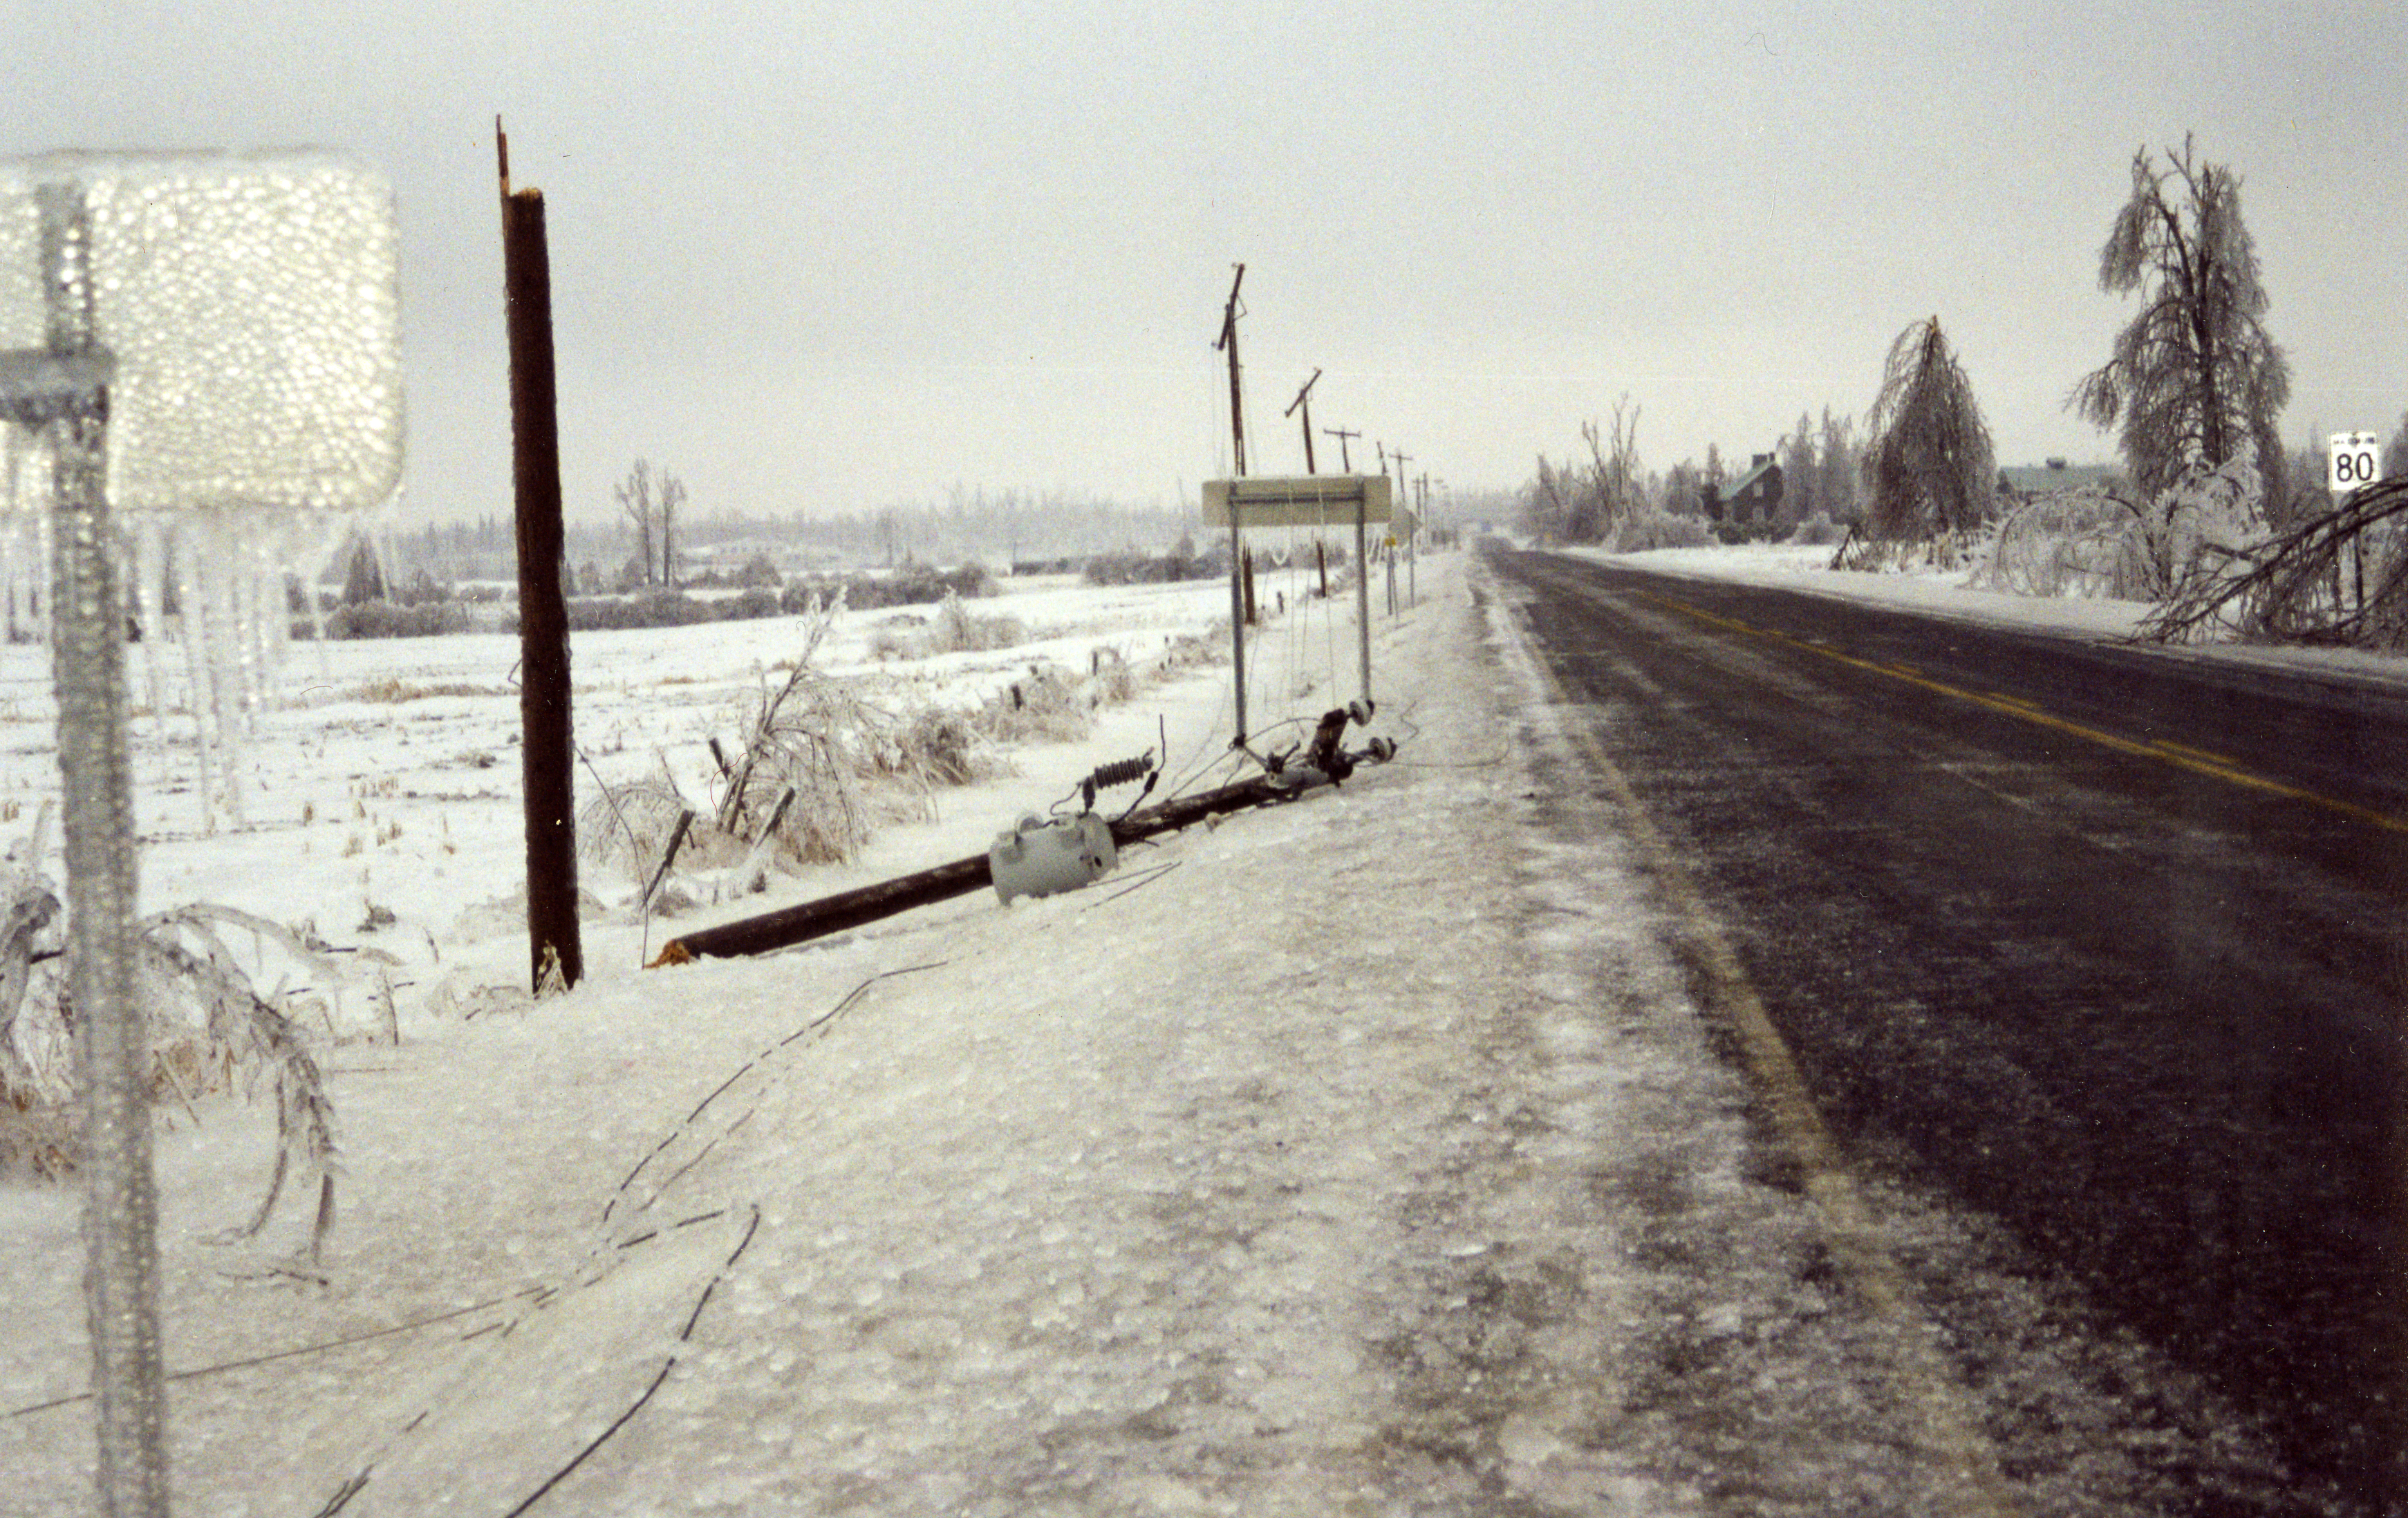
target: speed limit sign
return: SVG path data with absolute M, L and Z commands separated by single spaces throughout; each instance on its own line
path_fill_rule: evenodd
M 2329 435 L 2329 490 L 2338 494 L 2346 494 L 2375 482 L 2381 476 L 2381 443 L 2376 435 L 2369 433 L 2344 433 Z

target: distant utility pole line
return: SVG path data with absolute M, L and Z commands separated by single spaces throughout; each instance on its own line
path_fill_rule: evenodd
M 1240 316 L 1239 291 L 1246 265 L 1239 262 L 1225 310 L 1224 325 L 1214 346 L 1216 351 L 1226 350 L 1227 354 L 1234 450 L 1234 475 L 1240 477 L 1246 475 L 1237 324 Z
M 1300 389 L 1298 394 L 1283 415 L 1294 415 L 1301 408 L 1304 444 L 1309 475 L 1317 474 L 1314 456 L 1309 402 L 1310 392 L 1323 371 L 1317 366 L 1312 375 Z
M 1347 446 L 1347 439 L 1357 438 L 1362 436 L 1360 432 L 1333 428 L 1321 429 L 1325 435 L 1336 437 L 1340 439 L 1341 448 L 1341 473 L 1351 474 L 1351 458 Z

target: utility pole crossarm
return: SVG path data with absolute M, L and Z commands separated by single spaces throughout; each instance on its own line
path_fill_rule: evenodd
M 1341 448 L 1341 472 L 1351 475 L 1351 454 L 1348 448 L 1348 439 L 1359 438 L 1362 435 L 1359 431 L 1336 428 L 1322 428 L 1323 435 L 1337 437 L 1340 440 Z

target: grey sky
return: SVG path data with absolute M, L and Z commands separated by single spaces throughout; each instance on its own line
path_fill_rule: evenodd
M 1938 314 L 1978 390 L 2004 462 L 2109 457 L 2113 444 L 2060 406 L 2130 308 L 2096 289 L 2096 259 L 2137 148 L 2181 141 L 2238 170 L 2295 386 L 2284 433 L 2396 426 L 2408 399 L 2400 282 L 2408 232 L 2396 211 L 2408 115 L 2397 91 L 2408 11 L 2395 4 L 1872 7 L 1519 4 L 888 4 L 449 5 L 431 0 L 9 0 L 0 34 L 10 86 L 0 150 L 322 145 L 350 150 L 392 175 L 401 212 L 411 447 L 402 523 L 508 511 L 510 487 L 492 119 L 507 118 L 515 179 L 549 201 L 569 512 L 609 515 L 610 484 L 639 453 L 683 475 L 696 510 L 842 512 L 1003 486 L 1168 502 L 1228 465 L 1226 381 L 1211 347 L 1235 261 L 1243 260 L 1250 461 L 1257 473 L 1302 471 L 1297 422 L 1280 414 L 1316 365 L 1315 425 L 1357 428 L 1459 486 L 1512 486 L 1627 392 L 1647 465 L 1768 449 L 1803 410 L 1863 411 L 1888 343 L 1910 320 Z

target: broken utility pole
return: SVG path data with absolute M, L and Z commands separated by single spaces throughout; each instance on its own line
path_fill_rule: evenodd
M 553 981 L 565 990 L 582 979 L 574 832 L 569 639 L 561 578 L 564 535 L 556 415 L 556 388 L 544 201 L 540 191 L 510 189 L 506 136 L 496 116 L 496 150 L 502 211 L 512 424 L 522 652 L 523 768 L 531 978 L 538 995 Z
M 1312 377 L 1305 382 L 1295 400 L 1283 415 L 1294 415 L 1301 408 L 1302 414 L 1301 421 L 1308 475 L 1316 474 L 1309 401 L 1310 392 L 1323 371 L 1317 366 Z

